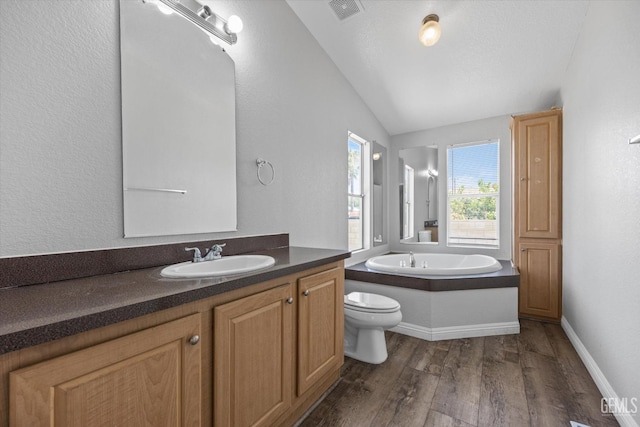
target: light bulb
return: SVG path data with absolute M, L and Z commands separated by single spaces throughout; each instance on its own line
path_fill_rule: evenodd
M 174 12 L 173 11 L 171 8 L 164 4 L 160 2 L 157 2 L 156 4 L 160 12 L 166 15 L 170 15 Z
M 237 34 L 241 32 L 243 28 L 243 23 L 241 19 L 241 18 L 236 15 L 231 15 L 233 16 L 230 16 L 225 26 L 225 31 L 228 33 L 233 33 Z
M 422 26 L 419 31 L 419 39 L 422 44 L 426 46 L 433 46 L 439 39 L 441 35 L 441 28 L 439 22 L 439 16 L 432 14 L 424 18 Z

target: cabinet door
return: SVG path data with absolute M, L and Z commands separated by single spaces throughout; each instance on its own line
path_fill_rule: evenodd
M 344 358 L 343 352 L 344 316 L 344 270 L 340 268 L 336 268 L 299 279 L 298 284 L 298 371 L 297 392 L 300 396 L 328 372 L 342 365 Z
M 214 309 L 214 426 L 232 426 L 237 427 L 270 425 L 291 406 L 292 398 L 293 317 L 293 285 L 287 284 L 276 288 L 219 306 Z
M 561 315 L 561 301 L 560 280 L 561 276 L 560 245 L 553 243 L 520 243 L 519 248 L 519 264 L 520 278 L 519 299 L 520 315 L 559 321 Z
M 200 334 L 200 316 L 196 314 L 114 340 L 15 371 L 10 374 L 10 423 L 12 427 L 29 426 L 85 427 L 130 426 L 201 426 L 201 344 L 192 345 L 188 339 Z
M 529 118 L 516 119 L 514 133 L 515 178 L 516 216 L 516 230 L 519 237 L 543 238 L 552 238 L 557 239 L 561 237 L 561 220 L 560 216 L 561 208 L 561 152 L 560 111 L 553 111 L 543 115 L 539 115 Z

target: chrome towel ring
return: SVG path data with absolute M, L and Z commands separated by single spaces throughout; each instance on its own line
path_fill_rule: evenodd
M 275 177 L 275 170 L 273 164 L 270 162 L 260 158 L 259 157 L 256 161 L 257 169 L 257 177 L 259 181 L 262 185 L 267 186 L 271 184 L 274 181 Z M 271 169 L 271 179 L 267 182 L 265 182 L 261 176 L 261 169 L 266 165 L 268 165 Z

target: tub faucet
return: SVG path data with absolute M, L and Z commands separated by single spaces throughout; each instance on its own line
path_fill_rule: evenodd
M 410 267 L 415 267 L 416 265 L 415 259 L 414 255 L 412 251 L 410 251 L 409 256 L 409 261 Z
M 216 260 L 222 258 L 221 254 L 223 250 L 222 247 L 226 246 L 226 242 L 225 244 L 214 244 L 207 252 L 204 258 L 205 261 L 212 260 Z

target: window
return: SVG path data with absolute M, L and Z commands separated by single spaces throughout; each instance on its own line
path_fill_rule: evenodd
M 366 201 L 366 195 L 369 183 L 369 179 L 367 175 L 370 168 L 367 161 L 369 149 L 367 142 L 353 133 L 349 133 L 348 140 L 348 247 L 349 251 L 353 251 L 366 249 L 369 242 L 368 234 L 366 231 L 369 222 L 368 220 L 369 210 Z
M 451 246 L 499 247 L 499 141 L 490 141 L 477 143 L 449 146 L 447 150 L 448 166 L 448 184 L 447 243 Z

